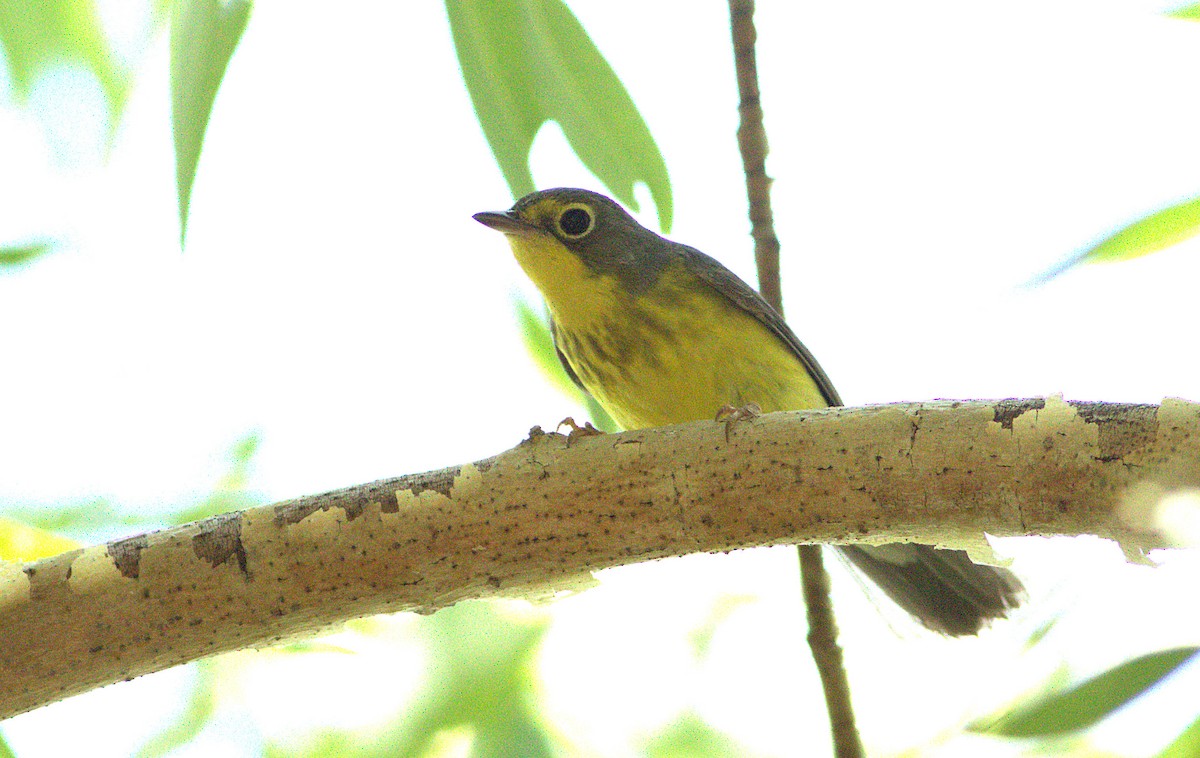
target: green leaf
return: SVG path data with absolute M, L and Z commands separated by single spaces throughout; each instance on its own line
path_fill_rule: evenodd
M 246 490 L 256 454 L 261 441 L 259 433 L 255 431 L 248 434 L 234 444 L 229 453 L 228 469 L 221 477 L 209 495 L 198 503 L 175 513 L 169 518 L 172 524 L 182 524 L 237 510 L 242 510 L 262 503 L 262 498 Z
M 0 516 L 0 561 L 21 562 L 31 561 L 56 555 L 80 547 L 80 543 L 69 538 L 20 521 Z
M 1174 18 L 1192 20 L 1200 20 L 1200 2 L 1194 4 L 1186 5 L 1168 12 L 1167 15 Z
M 16 754 L 12 750 L 4 739 L 2 734 L 0 734 L 0 758 L 16 758 Z
M 0 247 L 0 270 L 20 266 L 25 264 L 53 250 L 53 243 L 40 241 L 22 244 Z
M 971 724 L 968 730 L 1010 737 L 1041 737 L 1061 735 L 1091 726 L 1155 685 L 1193 657 L 1200 648 L 1184 647 L 1149 654 L 1125 662 L 1075 686 L 1019 707 L 990 724 Z
M 495 756 L 552 756 L 551 739 L 539 710 L 536 653 L 550 622 L 546 615 L 534 612 L 506 613 L 496 604 L 467 600 L 420 620 L 419 626 L 428 643 L 427 669 L 423 686 L 409 707 L 397 713 L 389 727 L 369 733 L 325 729 L 306 740 L 303 749 L 278 744 L 268 745 L 263 755 L 305 758 L 332 755 L 352 755 L 367 758 L 413 758 L 437 754 L 437 739 L 453 733 L 473 737 L 472 755 L 484 758 Z
M 37 77 L 55 65 L 74 64 L 84 67 L 95 76 L 107 100 L 111 115 L 110 126 L 115 123 L 125 104 L 128 93 L 128 77 L 117 61 L 103 33 L 93 0 L 0 0 L 0 44 L 4 49 L 16 95 L 20 101 L 29 97 Z
M 227 67 L 247 24 L 251 8 L 251 0 L 179 0 L 173 5 L 170 38 L 171 60 L 172 121 L 176 158 L 176 174 L 181 233 L 181 245 L 185 242 L 191 193 L 210 114 Z
M 687 712 L 680 716 L 677 720 L 646 743 L 643 753 L 648 758 L 716 758 L 722 756 L 734 757 L 747 755 L 747 749 L 731 737 L 720 731 L 693 712 Z
M 1034 279 L 1030 284 L 1043 284 L 1079 264 L 1104 263 L 1128 260 L 1157 252 L 1187 239 L 1200 233 L 1200 195 L 1150 214 L 1122 228 L 1076 256 Z
M 93 544 L 97 541 L 129 533 L 131 528 L 140 530 L 162 527 L 162 518 L 124 513 L 121 509 L 102 498 L 76 502 L 56 503 L 53 509 L 33 506 L 5 506 L 3 511 L 7 516 L 36 528 L 53 532 L 60 532 L 86 544 Z
M 1200 233 L 1200 197 L 1196 197 L 1151 214 L 1119 230 L 1082 254 L 1083 260 L 1088 263 L 1126 260 L 1153 253 L 1183 241 Z
M 535 191 L 528 156 L 536 133 L 547 120 L 557 122 L 579 159 L 628 207 L 639 208 L 632 191 L 636 182 L 646 182 L 657 207 L 660 228 L 669 232 L 672 216 L 672 196 L 666 165 L 647 127 L 624 86 L 562 0 L 446 0 L 447 13 L 463 77 L 483 131 L 514 198 Z
M 1158 754 L 1156 758 L 1193 758 L 1200 754 L 1200 718 L 1196 718 L 1170 745 Z
M 543 375 L 562 393 L 582 403 L 584 393 L 575 385 L 565 371 L 558 357 L 546 319 L 540 315 L 527 300 L 517 297 L 513 304 L 524 345 Z
M 197 675 L 183 713 L 151 738 L 135 753 L 136 758 L 156 758 L 170 753 L 193 742 L 212 720 L 218 703 L 219 665 L 215 660 L 200 660 L 193 668 Z

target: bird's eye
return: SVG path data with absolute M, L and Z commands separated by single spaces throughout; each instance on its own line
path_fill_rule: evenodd
M 587 208 L 579 206 L 573 206 L 563 210 L 558 219 L 558 226 L 564 236 L 574 239 L 579 239 L 591 231 L 594 225 L 594 219 L 592 214 Z

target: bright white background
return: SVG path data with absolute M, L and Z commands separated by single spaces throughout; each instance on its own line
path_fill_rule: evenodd
M 263 435 L 253 486 L 273 500 L 484 457 L 516 444 L 534 423 L 547 427 L 580 411 L 553 390 L 526 358 L 511 313 L 514 292 L 535 296 L 501 238 L 469 217 L 512 204 L 463 90 L 443 10 L 439 3 L 258 3 L 215 107 L 193 197 L 188 249 L 178 250 L 165 40 L 127 54 L 138 66 L 137 86 L 107 162 L 95 131 L 104 106 L 83 77 L 59 75 L 38 87 L 35 113 L 0 109 L 0 240 L 50 233 L 68 240 L 63 250 L 0 281 L 0 499 L 48 506 L 99 495 L 136 509 L 190 501 L 212 487 L 232 443 L 254 429 Z M 1133 263 L 1071 272 L 1038 290 L 1020 284 L 1128 220 L 1200 192 L 1200 25 L 1160 16 L 1172 3 L 1128 0 L 1017 0 L 1005 4 L 866 0 L 854 3 L 760 4 L 758 49 L 788 318 L 850 403 L 1062 394 L 1068 398 L 1157 403 L 1164 395 L 1200 399 L 1195 330 L 1200 247 L 1195 241 Z M 806 656 L 792 550 L 677 560 L 602 574 L 603 587 L 552 607 L 559 618 L 543 653 L 546 694 L 562 730 L 616 756 L 690 706 L 761 754 L 787 755 L 827 745 L 815 677 Z M 1024 615 L 975 641 L 950 642 L 919 632 L 866 598 L 845 574 L 836 576 L 847 654 L 868 745 L 883 754 L 919 745 L 1033 686 L 1062 660 L 1084 674 L 1156 647 L 1197 641 L 1184 601 L 1197 581 L 1194 561 L 1177 559 L 1157 571 L 1125 567 L 1115 546 L 1065 540 L 1003 542 L 1035 599 Z M 633 95 L 666 158 L 675 193 L 675 239 L 700 247 L 752 281 L 753 264 L 736 143 L 736 97 L 724 3 L 575 2 L 571 6 Z M 330 665 L 248 656 L 242 712 L 204 744 L 249 750 L 238 729 L 289 732 L 350 701 L 357 719 L 384 718 L 413 686 L 342 658 Z M 180 670 L 38 711 L 4 725 L 21 755 L 123 755 L 173 707 Z M 537 184 L 600 187 L 578 164 L 553 126 L 534 145 Z M 1167 725 L 1160 732 L 1109 727 L 1104 744 L 1120 752 L 1147 753 L 1193 716 L 1178 692 L 1153 709 Z M 752 596 L 720 629 L 708 661 L 696 668 L 681 645 L 722 594 Z M 1065 620 L 1034 656 L 1019 653 L 1033 627 L 1060 612 Z M 118 38 L 137 39 L 140 20 L 112 1 L 105 16 Z M 56 725 L 86 716 L 106 726 L 66 730 Z M 256 687 L 295 676 L 284 692 Z M 647 192 L 641 219 L 654 225 Z

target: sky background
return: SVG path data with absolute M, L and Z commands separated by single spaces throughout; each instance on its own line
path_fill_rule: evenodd
M 0 502 L 55 505 L 98 496 L 147 512 L 200 499 L 223 473 L 231 446 L 252 431 L 262 435 L 251 486 L 270 501 L 486 457 L 580 410 L 553 389 L 526 357 L 513 315 L 513 297 L 537 298 L 502 239 L 470 216 L 512 205 L 464 90 L 440 3 L 258 3 L 215 105 L 193 195 L 187 251 L 179 251 L 165 37 L 139 50 L 147 21 L 116 0 L 103 4 L 107 24 L 138 76 L 111 152 L 102 141 L 103 102 L 85 75 L 64 70 L 38 84 L 31 108 L 0 108 L 0 242 L 50 235 L 65 241 L 58 253 L 0 279 L 0 392 Z M 1073 271 L 1038 289 L 1022 283 L 1131 220 L 1200 192 L 1199 24 L 1163 18 L 1172 3 L 1126 0 L 895 3 L 868 0 L 854 3 L 760 3 L 758 52 L 787 316 L 850 404 L 1062 394 L 1068 399 L 1157 402 L 1166 396 L 1200 399 L 1200 361 L 1194 344 L 1199 241 L 1130 263 Z M 768 550 L 674 560 L 603 573 L 601 588 L 557 604 L 543 671 L 556 716 L 611 755 L 627 749 L 622 734 L 650 731 L 687 703 L 763 754 L 785 754 L 801 730 L 823 745 L 823 715 L 804 640 L 792 550 Z M 1002 540 L 1035 600 L 1021 618 L 971 642 L 947 642 L 916 630 L 862 593 L 846 573 L 835 576 L 850 671 L 879 681 L 856 691 L 869 744 L 898 751 L 1015 696 L 1060 662 L 1092 672 L 1136 653 L 1196 639 L 1177 597 L 1195 588 L 1197 561 L 1179 556 L 1157 571 L 1125 566 L 1117 547 L 1092 540 Z M 736 96 L 724 3 L 571 2 L 571 7 L 632 94 L 664 155 L 676 195 L 673 239 L 701 248 L 753 282 L 752 249 L 736 140 Z M 129 703 L 168 716 L 183 669 L 18 717 L 4 731 L 29 756 L 78 749 L 87 735 L 50 727 L 71 713 L 118 725 Z M 305 727 L 280 715 L 289 695 L 329 711 L 339 686 L 254 697 L 256 676 L 275 681 L 326 665 L 352 693 L 406 691 L 394 681 L 374 681 L 371 664 L 274 663 L 266 653 L 246 663 L 242 694 L 248 720 L 284 732 Z M 531 161 L 538 186 L 602 187 L 582 168 L 553 124 L 538 136 Z M 716 596 L 753 598 L 729 617 L 700 676 L 677 649 L 679 637 L 704 620 Z M 1046 649 L 1013 663 L 1031 629 L 1059 612 L 1066 616 Z M 90 755 L 123 755 L 130 747 L 118 737 L 86 745 Z M 1149 739 L 1114 728 L 1104 737 L 1131 750 Z M 642 222 L 656 226 L 649 194 L 640 188 Z M 813 712 L 812 725 L 797 727 L 796 712 Z

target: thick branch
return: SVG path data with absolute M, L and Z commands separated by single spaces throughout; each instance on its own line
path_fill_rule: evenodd
M 387 480 L 249 510 L 65 554 L 32 564 L 0 566 L 0 717 L 8 717 L 76 693 L 217 653 L 309 635 L 357 616 L 402 610 L 431 611 L 463 599 L 496 595 L 532 596 L 587 584 L 593 570 L 674 555 L 794 542 L 883 542 L 908 539 L 975 550 L 984 531 L 998 535 L 1101 534 L 1141 547 L 1157 546 L 1156 537 L 1137 533 L 1117 519 L 1120 508 L 1156 492 L 1200 487 L 1200 404 L 1169 400 L 1160 407 L 1065 402 L 1052 400 L 941 402 L 771 414 L 735 425 L 727 444 L 724 424 L 703 422 L 574 440 L 538 433 L 512 450 L 481 462 Z

